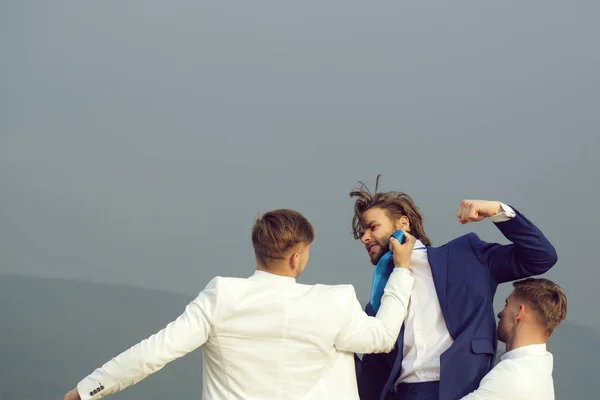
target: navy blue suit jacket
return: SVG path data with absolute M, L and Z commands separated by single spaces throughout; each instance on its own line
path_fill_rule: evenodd
M 484 375 L 493 367 L 497 348 L 496 316 L 493 307 L 493 298 L 498 284 L 545 273 L 557 262 L 557 255 L 553 246 L 536 226 L 515 209 L 516 216 L 508 221 L 496 223 L 497 227 L 512 244 L 504 245 L 482 241 L 476 234 L 472 233 L 460 237 L 440 247 L 428 247 L 427 251 L 437 295 L 448 330 L 454 342 L 440 357 L 440 400 L 456 400 L 476 389 Z M 400 375 L 403 355 L 404 326 L 398 338 L 396 346 L 392 352 L 379 354 L 365 354 L 361 362 L 357 357 L 357 368 L 360 399 L 365 400 L 382 400 L 389 391 L 394 391 L 394 383 Z M 369 303 L 365 310 L 370 316 L 376 315 Z

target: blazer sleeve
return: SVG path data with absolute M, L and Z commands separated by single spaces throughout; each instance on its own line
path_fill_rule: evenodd
M 555 265 L 558 259 L 555 248 L 538 228 L 522 214 L 513 208 L 515 212 L 515 217 L 503 222 L 496 222 L 495 225 L 512 244 L 506 245 L 486 242 L 480 239 L 476 234 L 472 233 L 469 236 L 470 245 L 480 261 L 489 268 L 494 279 L 498 283 L 502 283 L 516 280 L 531 276 L 543 274 Z
M 99 399 L 122 390 L 129 386 L 133 385 L 162 368 L 170 362 L 196 349 L 205 343 L 209 338 L 217 312 L 218 306 L 217 288 L 218 278 L 214 278 L 206 287 L 193 301 L 188 304 L 182 314 L 163 329 L 118 355 L 78 383 L 77 388 L 82 400 Z
M 414 282 L 414 278 L 409 269 L 394 268 L 385 287 L 380 307 L 375 317 L 368 316 L 362 309 L 353 287 L 351 293 L 349 316 L 337 336 L 335 342 L 336 349 L 357 353 L 388 353 L 393 349 L 402 325 L 406 317 L 410 296 Z

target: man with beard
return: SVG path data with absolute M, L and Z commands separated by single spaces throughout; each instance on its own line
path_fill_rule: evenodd
M 475 390 L 483 377 L 493 366 L 497 348 L 497 336 L 493 305 L 493 298 L 498 284 L 545 273 L 557 262 L 557 255 L 553 246 L 537 227 L 516 209 L 498 201 L 476 200 L 462 200 L 456 216 L 461 224 L 489 219 L 512 244 L 504 245 L 482 241 L 474 232 L 461 236 L 439 247 L 434 247 L 425 233 L 421 212 L 408 195 L 401 192 L 377 192 L 379 177 L 373 194 L 363 185 L 349 194 L 355 199 L 353 223 L 354 236 L 365 246 L 372 264 L 376 266 L 389 249 L 386 241 L 395 230 L 409 232 L 417 239 L 411 258 L 411 270 L 415 279 L 408 312 L 394 350 L 388 354 L 365 354 L 357 367 L 361 400 L 408 399 L 456 400 Z M 374 290 L 366 310 L 367 314 L 375 315 L 380 294 Z
M 498 336 L 499 340 L 505 343 L 507 352 L 501 356 L 501 360 L 482 380 L 478 389 L 461 400 L 554 400 L 555 396 L 552 373 L 553 369 L 553 355 L 547 351 L 546 345 L 552 333 L 567 316 L 567 298 L 562 288 L 550 280 L 541 278 L 528 278 L 513 283 L 514 289 L 506 300 L 504 309 L 499 313 Z

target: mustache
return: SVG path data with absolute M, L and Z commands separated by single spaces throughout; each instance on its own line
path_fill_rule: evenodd
M 387 241 L 378 242 L 380 241 L 374 241 L 365 245 L 365 248 L 369 251 L 373 246 L 377 245 L 381 247 L 381 251 L 384 253 L 386 253 L 390 248 L 389 242 Z

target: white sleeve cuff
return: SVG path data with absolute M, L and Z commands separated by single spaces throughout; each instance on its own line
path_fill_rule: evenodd
M 515 217 L 517 215 L 516 214 L 513 209 L 509 206 L 501 202 L 500 201 L 501 208 L 502 206 L 503 211 L 489 218 L 495 223 L 504 222 L 509 220 Z
M 412 276 L 412 271 L 409 269 L 401 267 L 394 267 L 393 271 L 391 272 L 397 275 L 403 275 Z

